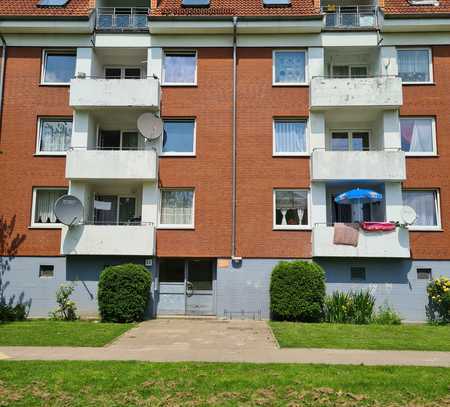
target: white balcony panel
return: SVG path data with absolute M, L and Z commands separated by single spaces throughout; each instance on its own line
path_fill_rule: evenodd
M 106 108 L 123 107 L 131 107 L 146 108 L 154 110 L 159 110 L 159 102 L 160 96 L 159 83 L 158 79 L 149 78 L 145 79 L 74 79 L 71 81 L 70 94 L 70 106 L 76 109 Z
M 410 258 L 409 230 L 402 228 L 397 228 L 391 232 L 367 232 L 360 230 L 358 246 L 356 247 L 344 245 L 336 245 L 333 243 L 334 233 L 334 227 L 323 224 L 315 224 L 313 231 L 313 257 L 346 257 L 389 258 Z
M 155 180 L 157 169 L 157 158 L 155 150 L 130 150 L 124 151 L 75 149 L 67 151 L 66 170 L 66 178 L 74 180 Z
M 367 180 L 390 181 L 401 181 L 406 179 L 405 153 L 401 151 L 337 151 L 315 150 L 312 155 L 312 181 L 319 181 L 346 180 Z
M 61 255 L 97 255 L 150 256 L 154 254 L 154 227 L 151 225 L 78 225 L 70 227 L 64 226 L 62 230 L 61 251 Z
M 398 108 L 403 104 L 402 89 L 402 82 L 399 77 L 384 77 L 362 78 L 330 78 L 316 77 L 311 80 L 310 91 L 311 96 L 310 101 L 311 109 L 325 109 L 341 107 L 376 107 L 385 109 L 392 108 Z

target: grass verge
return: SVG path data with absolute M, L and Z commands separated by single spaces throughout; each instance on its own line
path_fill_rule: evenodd
M 215 364 L 183 363 L 160 364 L 135 362 L 23 362 L 1 361 L 0 366 L 0 406 L 69 406 L 73 407 L 106 406 L 240 406 L 244 405 L 261 406 L 409 406 L 450 406 L 449 387 L 450 369 L 439 368 L 296 365 Z
M 134 326 L 134 324 L 123 324 L 99 323 L 84 321 L 77 321 L 71 322 L 44 320 L 38 320 L 34 321 L 29 321 L 6 323 L 0 324 L 0 346 L 66 346 L 99 347 L 104 346 Z
M 328 348 L 351 349 L 396 350 L 441 351 L 450 351 L 450 326 L 414 325 L 361 325 L 339 324 L 308 324 L 285 322 L 270 322 L 271 327 L 281 347 L 290 348 Z

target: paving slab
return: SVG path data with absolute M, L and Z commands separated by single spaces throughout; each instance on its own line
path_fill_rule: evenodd
M 160 362 L 237 362 L 260 363 L 304 363 L 370 365 L 436 366 L 450 367 L 450 352 L 390 351 L 365 350 L 321 349 L 280 349 L 277 344 L 267 323 L 263 321 L 242 321 L 164 319 L 159 319 L 144 322 L 126 333 L 112 343 L 103 348 L 73 347 L 0 347 L 0 359 L 21 360 L 112 360 L 121 361 L 130 360 Z

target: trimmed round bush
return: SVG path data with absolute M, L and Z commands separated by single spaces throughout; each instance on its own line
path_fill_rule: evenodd
M 151 274 L 144 266 L 136 264 L 122 264 L 124 265 L 111 266 L 104 269 L 100 276 L 98 291 L 98 301 L 100 314 L 103 321 L 123 323 L 141 321 L 144 319 L 149 300 L 151 285 Z
M 274 320 L 298 321 L 307 322 L 316 322 L 321 320 L 323 313 L 323 309 L 325 294 L 325 274 L 322 268 L 315 263 L 296 261 L 289 262 L 283 261 L 278 264 L 272 271 L 270 290 L 271 304 L 271 313 Z

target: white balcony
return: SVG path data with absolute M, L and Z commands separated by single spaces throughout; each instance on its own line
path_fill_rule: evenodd
M 74 149 L 67 152 L 66 169 L 66 178 L 73 180 L 155 180 L 157 171 L 157 156 L 155 150 L 98 150 Z
M 155 231 L 153 225 L 77 225 L 69 227 L 63 227 L 61 241 L 61 255 L 112 255 L 135 256 L 150 256 L 154 254 L 154 241 Z
M 338 257 L 381 258 L 410 258 L 409 230 L 402 228 L 397 228 L 391 232 L 371 232 L 359 231 L 359 239 L 357 247 L 344 245 L 337 245 L 333 243 L 334 235 L 334 228 L 325 224 L 316 224 L 313 229 L 313 257 Z
M 311 165 L 312 166 L 311 177 L 313 181 L 332 181 L 349 180 L 364 181 L 368 180 L 379 181 L 402 181 L 406 179 L 406 173 L 405 156 L 404 152 L 395 150 L 377 151 L 329 151 L 317 149 L 313 151 Z
M 403 104 L 402 89 L 402 82 L 400 78 L 391 76 L 384 76 L 382 77 L 358 78 L 332 78 L 316 77 L 312 78 L 310 86 L 310 103 L 311 109 L 322 110 L 343 107 L 375 107 L 385 109 L 394 109 L 399 107 Z
M 159 110 L 160 96 L 159 81 L 153 78 L 139 79 L 100 79 L 87 78 L 83 79 L 74 79 L 71 81 L 70 94 L 70 106 L 76 109 L 115 108 L 126 107 L 143 108 L 151 110 Z

